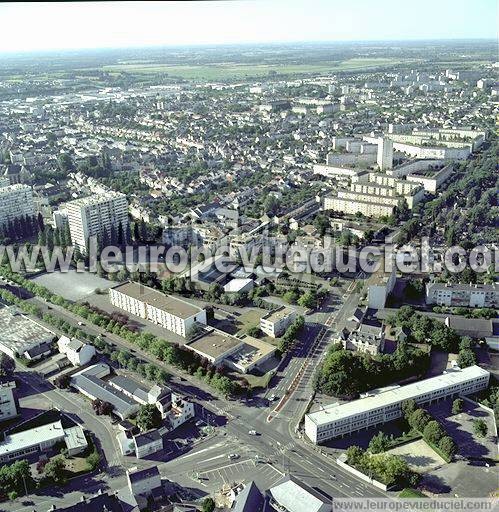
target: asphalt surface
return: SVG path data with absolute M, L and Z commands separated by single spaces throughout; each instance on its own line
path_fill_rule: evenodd
M 77 502 L 83 493 L 87 495 L 104 486 L 114 491 L 126 486 L 124 470 L 132 466 L 157 465 L 164 476 L 205 494 L 211 483 L 258 478 L 259 471 L 253 470 L 256 465 L 264 467 L 269 479 L 285 473 L 293 475 L 330 497 L 388 496 L 384 492 L 357 479 L 342 469 L 328 456 L 321 453 L 320 448 L 306 442 L 295 433 L 295 427 L 304 411 L 312 392 L 312 378 L 328 343 L 330 334 L 355 310 L 358 299 L 351 286 L 349 292 L 333 296 L 320 310 L 307 317 L 307 327 L 288 364 L 284 365 L 269 385 L 268 393 L 279 395 L 295 383 L 284 404 L 271 421 L 267 420 L 276 402 L 269 407 L 262 396 L 248 401 L 227 400 L 214 394 L 213 390 L 197 379 L 167 365 L 163 365 L 172 376 L 170 387 L 191 397 L 203 415 L 210 414 L 212 424 L 218 424 L 214 439 L 224 435 L 224 442 L 213 449 L 213 458 L 208 457 L 201 446 L 214 440 L 200 441 L 200 448 L 191 447 L 189 451 L 167 462 L 143 461 L 121 456 L 115 438 L 115 430 L 109 419 L 95 416 L 88 401 L 76 394 L 54 389 L 47 389 L 42 379 L 36 375 L 23 374 L 23 380 L 34 392 L 42 395 L 58 408 L 78 416 L 82 424 L 96 435 L 107 460 L 106 472 L 94 477 L 83 477 L 82 481 L 73 481 L 66 490 L 48 502 L 60 505 Z M 93 335 L 103 335 L 119 348 L 131 349 L 146 361 L 162 364 L 132 344 L 55 305 L 49 305 L 42 299 L 36 297 L 28 299 L 42 309 L 65 320 L 73 325 L 84 322 L 79 328 Z M 236 449 L 241 458 L 230 462 L 226 457 Z M 7 510 L 19 510 L 18 501 L 4 506 Z M 250 429 L 259 433 L 255 436 L 249 435 Z M 36 496 L 33 500 L 36 504 L 40 498 Z M 255 462 L 257 457 L 265 462 Z

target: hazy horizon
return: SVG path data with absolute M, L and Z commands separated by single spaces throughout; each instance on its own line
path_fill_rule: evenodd
M 235 1 L 179 2 L 138 2 L 24 3 L 0 3 L 0 16 L 4 23 L 0 35 L 0 55 L 14 54 L 155 48 L 290 44 L 329 44 L 338 43 L 491 40 L 497 40 L 497 4 L 495 0 L 423 0 L 404 5 L 394 0 L 353 0 L 347 4 L 334 0 L 273 0 L 266 2 L 259 0 L 239 0 Z

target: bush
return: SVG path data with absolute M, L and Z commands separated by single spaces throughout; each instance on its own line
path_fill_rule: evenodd
M 94 470 L 99 466 L 100 460 L 101 459 L 99 454 L 95 448 L 91 453 L 87 456 L 86 461 L 92 470 Z
M 464 403 L 463 399 L 458 398 L 453 401 L 452 408 L 452 414 L 458 414 L 462 412 Z

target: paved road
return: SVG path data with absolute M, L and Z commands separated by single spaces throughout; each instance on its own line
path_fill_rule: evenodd
M 258 454 L 262 458 L 273 457 L 275 469 L 294 475 L 330 496 L 378 496 L 387 494 L 354 478 L 321 453 L 319 449 L 301 441 L 295 437 L 293 429 L 298 417 L 302 414 L 304 399 L 310 392 L 311 377 L 328 342 L 327 331 L 319 322 L 308 325 L 304 340 L 295 348 L 296 352 L 283 376 L 287 383 L 297 375 L 303 362 L 309 360 L 309 364 L 292 396 L 280 413 L 270 423 L 265 420 L 270 410 L 258 399 L 248 402 L 226 400 L 217 396 L 203 383 L 167 365 L 163 365 L 173 376 L 171 384 L 173 388 L 190 395 L 198 406 L 218 417 L 223 416 L 229 418 L 226 427 L 227 435 L 238 439 L 246 451 Z M 117 466 L 130 466 L 118 454 L 112 428 L 108 419 L 95 417 L 92 413 L 77 409 L 88 429 L 96 431 L 112 470 L 104 477 L 112 490 L 123 488 L 124 476 Z M 316 313 L 329 318 L 328 326 L 334 327 L 347 318 L 357 303 L 358 298 L 352 288 L 339 309 L 333 308 L 333 314 L 327 311 Z M 83 320 L 85 325 L 79 327 L 94 335 L 103 334 L 119 348 L 132 349 L 146 361 L 162 364 L 125 340 Z M 29 382 L 37 391 L 45 395 L 57 407 L 70 412 L 75 410 L 75 400 L 85 400 L 71 395 L 71 400 L 60 390 L 45 391 L 34 382 Z M 76 326 L 81 318 L 57 306 L 50 304 L 50 312 Z M 44 311 L 48 311 L 49 305 L 42 299 L 37 297 L 30 299 Z M 170 464 L 174 468 L 184 460 L 177 458 L 172 462 L 166 463 L 165 476 Z M 254 429 L 262 435 L 251 436 L 248 431 Z M 188 453 L 185 457 L 187 467 L 191 463 Z

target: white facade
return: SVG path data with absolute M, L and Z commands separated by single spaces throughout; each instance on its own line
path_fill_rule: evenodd
M 315 445 L 333 438 L 345 435 L 399 418 L 402 414 L 401 406 L 404 401 L 412 399 L 418 404 L 426 404 L 438 400 L 463 395 L 472 394 L 487 388 L 490 376 L 489 372 L 477 366 L 472 366 L 467 368 L 448 371 L 444 374 L 401 387 L 397 386 L 386 389 L 373 390 L 366 397 L 339 405 L 335 404 L 324 407 L 319 411 L 307 414 L 305 418 L 305 434 Z
M 60 420 L 43 425 L 27 430 L 14 433 L 6 436 L 4 441 L 0 443 L 0 462 L 5 463 L 27 455 L 33 453 L 45 451 L 61 441 L 65 443 L 72 456 L 81 452 L 87 447 L 87 442 L 82 428 L 79 426 L 64 429 Z
M 206 311 L 181 299 L 166 295 L 160 292 L 136 283 L 125 283 L 109 290 L 109 295 L 111 304 L 132 314 L 141 318 L 146 319 L 161 326 L 166 329 L 171 331 L 185 338 L 196 322 L 205 325 L 207 324 Z
M 76 247 L 84 254 L 87 249 L 87 242 L 91 236 L 102 237 L 106 232 L 109 238 L 113 230 L 120 229 L 125 230 L 128 223 L 128 206 L 126 195 L 119 193 L 110 191 L 104 193 L 77 199 L 66 203 L 65 208 L 67 212 L 72 243 Z
M 486 285 L 480 284 L 461 284 L 439 283 L 428 283 L 426 286 L 426 300 L 427 304 L 434 304 L 446 306 L 461 307 L 496 308 L 499 304 L 499 292 L 497 284 Z
M 14 380 L 10 380 L 0 383 L 0 422 L 16 417 L 18 414 L 17 406 L 13 391 L 16 387 L 16 384 Z
M 82 342 L 74 338 L 71 339 L 63 335 L 58 341 L 58 350 L 65 355 L 74 366 L 80 366 L 89 363 L 95 354 L 95 347 L 91 345 Z
M 384 308 L 389 294 L 390 294 L 394 287 L 396 282 L 396 274 L 395 265 L 392 265 L 392 268 L 391 272 L 385 273 L 381 266 L 379 271 L 371 275 L 367 282 L 368 288 L 368 307 L 374 309 L 379 309 Z
M 28 216 L 33 217 L 35 214 L 35 209 L 32 190 L 29 186 L 21 184 L 16 184 L 12 185 L 6 186 L 0 188 L 0 226 L 21 217 Z
M 260 328 L 264 333 L 273 338 L 280 337 L 296 318 L 296 313 L 294 310 L 287 308 L 280 308 L 280 309 L 269 313 L 260 319 Z
M 382 138 L 379 142 L 378 146 L 377 155 L 377 163 L 380 169 L 381 170 L 385 170 L 393 168 L 393 150 L 394 148 L 393 143 L 390 139 Z

